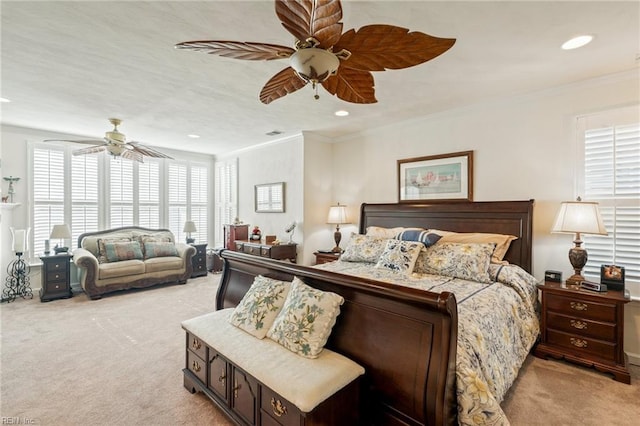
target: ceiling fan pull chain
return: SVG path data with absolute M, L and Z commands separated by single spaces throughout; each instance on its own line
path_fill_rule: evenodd
M 316 83 L 314 80 L 312 83 L 312 87 L 315 92 L 314 99 L 318 100 L 319 98 L 318 92 L 318 88 Z

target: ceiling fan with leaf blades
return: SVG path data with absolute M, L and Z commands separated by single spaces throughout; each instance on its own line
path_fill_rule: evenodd
M 275 12 L 285 29 L 296 38 L 295 48 L 263 43 L 214 40 L 181 42 L 174 46 L 179 49 L 189 49 L 231 58 L 247 60 L 272 60 L 290 58 L 290 65 L 270 79 L 261 90 L 260 99 L 266 105 L 311 83 L 316 92 L 315 96 L 317 100 L 317 85 L 321 84 L 328 92 L 347 102 L 365 104 L 376 103 L 372 71 L 384 71 L 388 69 L 403 69 L 426 62 L 444 53 L 454 45 L 456 39 L 434 37 L 420 32 L 410 32 L 405 28 L 390 25 L 378 24 L 367 25 L 357 30 L 351 29 L 342 34 L 342 7 L 339 0 L 275 0 Z
M 74 150 L 72 155 L 81 155 L 101 152 L 105 151 L 114 157 L 120 157 L 129 159 L 134 161 L 143 162 L 143 156 L 171 159 L 173 158 L 152 148 L 133 141 L 127 142 L 124 134 L 118 131 L 118 127 L 122 121 L 116 118 L 109 118 L 109 122 L 114 125 L 114 129 L 105 133 L 103 140 L 96 139 L 84 140 L 74 140 L 52 139 L 45 140 L 44 142 L 70 142 L 84 144 L 95 145 L 90 147 Z

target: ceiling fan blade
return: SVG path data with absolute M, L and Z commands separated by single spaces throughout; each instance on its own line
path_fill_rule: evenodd
M 278 73 L 269 80 L 262 89 L 260 93 L 260 99 L 264 104 L 268 104 L 277 99 L 294 92 L 305 86 L 307 82 L 300 78 L 291 67 L 288 67 Z
M 327 48 L 332 47 L 339 39 L 342 32 L 343 24 L 339 22 L 342 18 L 342 8 L 339 0 L 276 0 L 275 7 L 276 13 L 285 29 L 291 33 L 299 41 L 304 42 L 311 37 L 315 38 L 320 44 L 316 47 Z
M 147 146 L 141 144 L 137 142 L 130 142 L 126 144 L 133 148 L 124 152 L 134 152 L 140 155 L 149 156 L 147 157 L 164 158 L 173 159 L 173 158 L 165 154 Z
M 383 71 L 387 69 L 402 69 L 417 65 L 432 59 L 444 53 L 454 45 L 457 39 L 438 38 L 419 32 L 410 32 L 405 28 L 389 25 L 367 25 L 356 31 L 352 29 L 344 33 L 334 48 L 335 52 L 345 49 L 352 53 L 348 59 L 341 62 L 341 67 L 349 68 L 367 71 Z
M 125 150 L 119 155 L 123 158 L 129 159 L 130 160 L 137 161 L 143 163 L 143 155 L 133 150 Z
M 68 142 L 93 145 L 104 144 L 105 144 L 105 140 L 103 139 L 80 140 L 76 140 L 56 139 L 46 139 L 48 140 L 43 140 L 43 142 Z
M 106 144 L 96 146 L 79 149 L 72 151 L 72 155 L 76 156 L 78 155 L 82 155 L 95 153 L 103 151 L 106 149 Z
M 295 50 L 285 46 L 263 43 L 229 41 L 211 40 L 206 41 L 189 41 L 176 44 L 174 48 L 181 49 L 187 49 L 194 50 L 225 57 L 247 60 L 270 60 L 281 59 L 289 57 Z
M 362 104 L 367 104 L 376 103 L 373 75 L 370 72 L 340 67 L 336 75 L 331 77 L 322 83 L 323 87 L 330 93 L 347 102 Z

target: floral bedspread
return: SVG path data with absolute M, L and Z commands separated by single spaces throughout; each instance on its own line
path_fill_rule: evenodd
M 519 370 L 539 334 L 539 322 L 537 314 L 537 300 L 536 279 L 516 265 L 490 265 L 489 272 L 493 282 L 488 284 L 442 276 L 422 274 L 403 275 L 392 271 L 374 268 L 374 264 L 339 261 L 318 265 L 318 268 L 436 292 L 449 291 L 455 294 L 458 306 L 458 331 L 456 373 L 456 383 L 458 407 L 458 422 L 462 425 L 508 425 L 509 421 L 499 405 L 517 376 Z

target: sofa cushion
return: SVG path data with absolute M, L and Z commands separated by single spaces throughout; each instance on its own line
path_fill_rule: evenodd
M 145 263 L 141 260 L 126 260 L 124 261 L 105 263 L 101 264 L 99 268 L 99 279 L 101 280 L 145 273 Z
M 104 242 L 105 254 L 108 262 L 113 262 L 136 259 L 142 259 L 143 256 L 140 244 L 136 241 L 130 241 L 126 242 Z
M 145 267 L 145 272 L 147 273 L 170 270 L 178 270 L 184 267 L 184 261 L 181 257 L 171 256 L 166 257 L 161 257 L 151 258 L 144 261 Z
M 144 242 L 144 253 L 145 259 L 148 259 L 157 257 L 178 256 L 178 252 L 176 247 L 173 242 Z
M 122 236 L 116 236 L 118 237 L 101 238 L 97 239 L 97 253 L 96 257 L 97 257 L 99 263 L 106 263 L 110 262 L 109 257 L 108 259 L 106 245 L 108 243 L 120 243 L 129 242 L 132 240 L 128 237 Z

